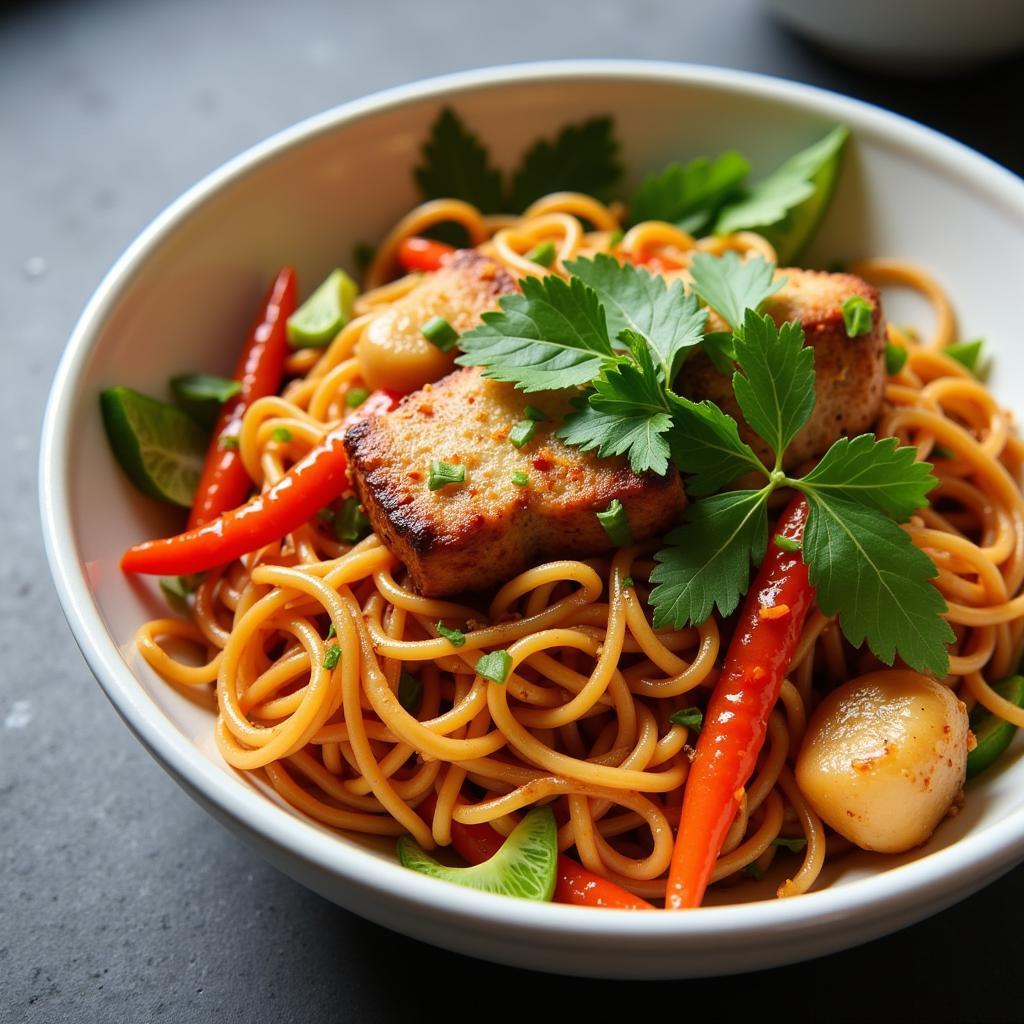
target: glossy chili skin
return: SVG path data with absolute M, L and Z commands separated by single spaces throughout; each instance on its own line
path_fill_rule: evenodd
M 397 260 L 404 270 L 408 272 L 429 272 L 437 270 L 441 267 L 446 257 L 455 252 L 454 247 L 445 243 L 418 237 L 411 237 L 404 240 L 399 246 L 397 253 Z
M 128 572 L 163 575 L 184 575 L 203 571 L 221 565 L 279 539 L 306 522 L 348 488 L 347 457 L 344 447 L 344 435 L 354 420 L 390 411 L 401 398 L 396 392 L 382 390 L 372 393 L 359 408 L 295 465 L 274 485 L 242 506 L 224 513 L 216 520 L 173 537 L 146 542 L 131 548 L 122 557 L 121 568 Z
M 557 861 L 557 878 L 553 901 L 558 903 L 619 909 L 654 909 L 651 904 L 621 887 L 600 877 L 561 853 Z M 453 821 L 451 827 L 452 844 L 461 857 L 471 866 L 489 860 L 501 848 L 506 838 L 488 824 L 469 825 Z M 432 816 L 436 805 L 436 798 L 430 795 L 417 809 L 427 821 Z
M 763 562 L 745 599 L 721 674 L 710 699 L 687 782 L 666 897 L 667 909 L 699 907 L 716 861 L 738 809 L 743 790 L 753 771 L 766 735 L 768 719 L 775 704 L 815 595 L 800 551 L 784 551 L 773 539 L 778 535 L 800 543 L 808 512 L 806 501 L 800 496 L 792 501 L 778 521 Z
M 223 438 L 237 438 L 245 412 L 255 400 L 279 392 L 287 353 L 286 322 L 297 306 L 297 282 L 295 270 L 284 266 L 273 282 L 262 305 L 260 315 L 251 330 L 236 367 L 234 378 L 241 383 L 241 392 L 224 404 L 214 428 L 187 525 L 189 529 L 205 525 L 229 510 L 239 507 L 250 494 L 251 482 L 237 448 L 224 445 Z

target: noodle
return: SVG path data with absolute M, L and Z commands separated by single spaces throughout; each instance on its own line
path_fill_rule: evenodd
M 411 833 L 425 849 L 450 843 L 452 823 L 489 824 L 507 834 L 524 808 L 552 802 L 559 822 L 558 847 L 574 851 L 583 866 L 645 897 L 662 897 L 694 736 L 668 716 L 691 704 L 701 705 L 716 678 L 722 623 L 715 615 L 698 628 L 654 629 L 646 601 L 655 543 L 638 544 L 590 561 L 555 561 L 533 567 L 505 583 L 486 610 L 419 596 L 405 586 L 398 563 L 375 536 L 347 546 L 314 523 L 206 578 L 195 597 L 194 623 L 162 618 L 143 625 L 135 638 L 143 657 L 168 683 L 197 692 L 216 681 L 217 746 L 228 765 L 259 775 L 291 806 L 330 827 L 383 836 Z M 889 337 L 908 351 L 906 365 L 888 383 L 878 434 L 894 436 L 934 461 L 939 482 L 932 504 L 906 526 L 915 544 L 933 559 L 956 637 L 945 684 L 1016 725 L 1024 725 L 1024 712 L 998 695 L 986 681 L 1009 674 L 1020 659 L 1024 628 L 1024 502 L 1019 485 L 1023 450 L 1006 415 L 984 387 L 941 350 L 957 336 L 951 304 L 934 280 L 921 269 L 893 260 L 871 260 L 852 269 L 871 282 L 914 288 L 932 302 L 937 327 L 926 345 L 894 327 Z M 539 199 L 522 218 L 493 217 L 455 199 L 428 202 L 402 218 L 377 250 L 356 314 L 325 351 L 303 350 L 290 357 L 291 380 L 282 395 L 253 402 L 243 421 L 238 447 L 255 485 L 266 489 L 343 418 L 349 389 L 362 386 L 354 350 L 369 322 L 417 284 L 415 275 L 390 281 L 401 242 L 444 221 L 462 225 L 472 242 L 518 278 L 546 271 L 525 256 L 541 241 L 555 243 L 554 273 L 575 257 L 607 250 L 622 211 L 575 192 Z M 883 667 L 869 652 L 851 648 L 834 621 L 816 611 L 808 619 L 768 729 L 768 739 L 714 873 L 715 882 L 772 862 L 775 839 L 799 826 L 807 842 L 801 865 L 778 895 L 804 893 L 815 884 L 834 842 L 797 788 L 791 767 L 815 701 L 815 683 L 835 684 Z M 762 237 L 749 233 L 698 240 L 668 223 L 648 222 L 629 228 L 616 247 L 669 276 L 684 276 L 694 251 L 776 254 Z M 504 687 L 475 673 L 479 654 L 493 648 L 507 649 L 513 668 Z M 423 693 L 417 709 L 404 708 L 397 693 L 403 673 L 415 677 Z M 454 649 L 433 625 L 443 620 L 465 632 L 465 643 Z M 173 656 L 168 641 L 205 652 L 198 666 Z M 342 652 L 335 668 L 323 667 L 332 641 Z M 437 798 L 428 821 L 416 810 L 428 795 Z

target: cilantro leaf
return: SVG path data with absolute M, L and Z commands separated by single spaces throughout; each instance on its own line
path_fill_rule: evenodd
M 654 275 L 631 264 L 623 264 L 607 254 L 599 254 L 593 259 L 578 259 L 567 264 L 567 269 L 596 292 L 604 308 L 609 334 L 617 338 L 623 330 L 631 330 L 642 336 L 660 360 L 664 379 L 670 386 L 688 351 L 701 342 L 707 315 L 692 294 L 686 294 L 679 280 L 669 285 L 661 275 Z
M 445 107 L 432 125 L 429 137 L 422 149 L 422 162 L 414 170 L 414 177 L 425 199 L 444 198 L 462 199 L 476 206 L 484 212 L 498 212 L 504 207 L 501 172 L 491 165 L 487 149 L 451 108 Z
M 601 305 L 597 295 L 580 280 L 573 277 L 567 282 L 551 274 L 543 279 L 527 277 L 522 280 L 522 293 L 503 296 L 500 300 L 501 311 L 482 314 L 483 324 L 461 336 L 462 354 L 455 361 L 461 365 L 485 366 L 484 377 L 514 383 L 526 392 L 572 387 L 590 383 L 614 358 Z
M 943 675 L 949 670 L 948 644 L 955 636 L 941 615 L 948 607 L 938 590 L 929 582 L 937 573 L 933 561 L 915 546 L 906 532 L 877 510 L 831 495 L 811 490 L 807 492 L 809 511 L 803 542 L 803 559 L 807 563 L 818 606 L 825 615 L 837 615 L 846 638 L 856 647 L 864 643 L 884 662 L 891 665 L 897 654 L 915 670 Z
M 672 163 L 659 174 L 651 175 L 644 179 L 630 202 L 630 215 L 632 223 L 650 220 L 666 221 L 691 234 L 698 234 L 706 229 L 722 205 L 734 196 L 750 170 L 750 163 L 737 152 L 729 151 L 712 161 L 705 157 L 699 157 L 684 165 Z
M 581 192 L 605 200 L 612 198 L 612 192 L 623 171 L 618 159 L 619 145 L 614 136 L 612 120 L 608 117 L 597 117 L 579 123 L 565 126 L 553 141 L 540 140 L 526 153 L 512 180 L 508 209 L 522 211 L 535 200 L 549 193 L 563 190 Z
M 768 528 L 765 506 L 770 487 L 759 490 L 737 490 L 714 495 L 688 506 L 683 526 L 666 535 L 667 546 L 654 555 L 659 564 L 649 577 L 656 585 L 650 595 L 655 627 L 669 626 L 680 628 L 688 623 L 699 624 L 706 620 L 715 606 L 723 616 L 731 615 L 748 586 L 751 563 L 760 561 L 767 546 Z
M 749 426 L 773 449 L 780 465 L 784 451 L 811 415 L 815 402 L 814 350 L 805 345 L 803 329 L 798 321 L 788 321 L 778 329 L 770 316 L 763 316 L 747 308 L 743 333 L 736 335 L 735 344 L 740 371 L 733 375 L 733 387 L 738 404 Z
M 654 366 L 649 349 L 643 337 L 627 330 L 621 333 L 636 358 L 636 362 L 622 357 L 596 380 L 586 406 L 568 417 L 557 433 L 563 440 L 586 451 L 596 449 L 602 458 L 629 452 L 630 467 L 638 474 L 649 470 L 663 476 L 668 467 L 669 443 L 664 435 L 673 424 L 667 407 L 664 389 Z
M 875 509 L 898 521 L 904 521 L 927 501 L 927 494 L 938 484 L 929 463 L 915 461 L 917 448 L 910 446 L 899 447 L 896 439 L 891 437 L 878 440 L 870 433 L 852 438 L 841 438 L 834 443 L 814 468 L 799 481 L 803 491 L 813 491 L 828 500 L 833 496 Z
M 785 277 L 773 282 L 775 266 L 757 255 L 741 262 L 737 254 L 730 251 L 719 257 L 703 252 L 694 253 L 691 265 L 693 289 L 700 298 L 724 318 L 733 330 L 742 329 L 746 309 L 758 310 L 763 302 L 783 286 Z
M 723 412 L 713 403 L 706 400 L 699 403 L 672 395 L 673 425 L 669 438 L 673 460 L 682 472 L 691 474 L 686 484 L 687 493 L 695 497 L 711 494 L 753 469 L 764 473 L 764 466 L 749 445 L 740 439 L 736 420 Z

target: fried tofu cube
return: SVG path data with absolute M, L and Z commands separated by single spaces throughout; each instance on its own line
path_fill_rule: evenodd
M 625 458 L 602 459 L 565 444 L 553 434 L 571 408 L 572 392 L 552 392 L 527 396 L 509 384 L 485 379 L 478 368 L 465 368 L 407 397 L 395 411 L 356 423 L 345 436 L 352 478 L 375 532 L 408 569 L 412 585 L 424 596 L 438 597 L 493 588 L 534 564 L 551 559 L 595 556 L 615 547 L 595 515 L 618 498 L 626 511 L 634 538 L 640 540 L 661 534 L 677 524 L 686 501 L 676 468 L 662 476 L 632 473 Z M 427 487 L 432 460 L 465 467 L 465 481 L 432 491 Z M 527 404 L 542 410 L 546 418 L 536 423 L 533 437 L 519 448 L 509 440 L 513 426 L 526 419 Z M 525 486 L 512 478 L 523 473 Z

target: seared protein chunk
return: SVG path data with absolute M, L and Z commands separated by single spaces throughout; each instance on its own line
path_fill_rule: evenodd
M 393 303 L 366 326 L 356 351 L 364 380 L 370 388 L 389 388 L 404 393 L 411 392 L 428 381 L 438 380 L 453 369 L 456 351 L 444 352 L 422 334 L 422 327 L 435 316 L 443 317 L 459 334 L 479 324 L 481 312 L 496 308 L 499 296 L 516 290 L 515 282 L 505 269 L 492 260 L 472 250 L 460 250 L 452 255 L 444 266 L 427 276 L 408 293 Z
M 663 476 L 633 473 L 624 458 L 601 459 L 566 445 L 553 434 L 570 408 L 571 394 L 555 392 L 526 396 L 509 384 L 484 379 L 479 368 L 465 368 L 407 397 L 395 411 L 357 423 L 347 432 L 346 443 L 356 490 L 376 533 L 409 570 L 412 583 L 421 594 L 436 597 L 491 588 L 543 559 L 593 556 L 615 547 L 594 514 L 621 500 L 636 540 L 659 534 L 676 524 L 686 501 L 676 469 Z M 430 491 L 427 481 L 433 459 L 465 466 L 465 482 Z M 536 424 L 534 436 L 519 449 L 509 441 L 510 430 L 526 417 L 528 403 L 543 411 L 547 418 Z M 525 487 L 512 480 L 517 472 L 526 475 Z
M 811 458 L 822 455 L 840 436 L 854 436 L 870 429 L 880 413 L 885 383 L 885 327 L 878 292 L 859 277 L 848 274 L 786 268 L 776 274 L 787 279 L 783 287 L 766 302 L 765 310 L 778 324 L 795 319 L 802 323 L 807 344 L 813 348 L 816 375 L 816 405 L 808 422 L 788 448 L 784 464 L 791 469 Z M 678 382 L 681 392 L 695 400 L 710 399 L 738 422 L 741 435 L 767 463 L 771 461 L 770 450 L 750 432 L 735 400 L 729 376 L 721 374 L 702 352 L 687 362 Z M 870 332 L 850 339 L 847 335 L 841 310 L 842 303 L 851 296 L 861 295 L 874 305 Z M 708 329 L 725 329 L 725 324 L 713 313 Z

